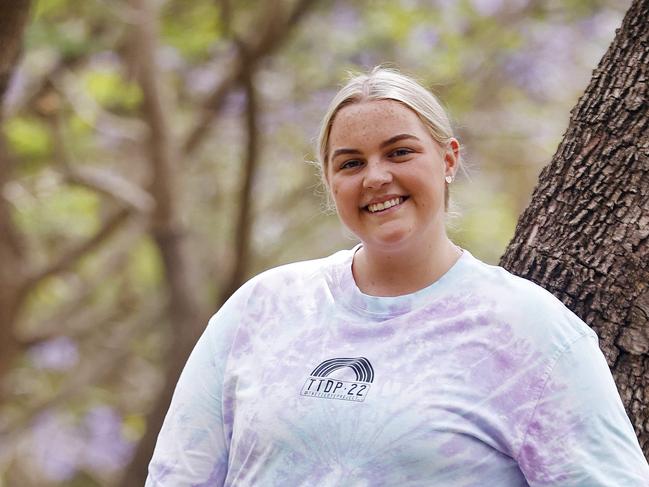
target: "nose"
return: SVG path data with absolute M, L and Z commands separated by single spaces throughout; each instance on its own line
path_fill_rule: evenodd
M 392 175 L 387 165 L 382 161 L 368 161 L 366 172 L 363 182 L 364 188 L 371 189 L 376 189 L 392 181 Z

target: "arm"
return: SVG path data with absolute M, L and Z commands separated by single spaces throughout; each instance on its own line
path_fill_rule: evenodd
M 170 407 L 159 435 L 149 469 L 146 487 L 218 486 L 222 486 L 227 473 L 228 459 L 228 446 L 223 427 L 222 400 L 222 388 L 224 372 L 237 321 L 236 316 L 231 310 L 235 307 L 229 302 L 212 318 L 189 358 L 178 381 Z
M 649 485 L 649 468 L 640 448 L 632 426 L 626 414 L 606 361 L 597 344 L 597 337 L 589 333 L 580 337 L 558 355 L 548 374 L 544 388 L 530 421 L 517 459 L 520 467 L 531 486 L 594 487 L 614 486 L 645 487 Z

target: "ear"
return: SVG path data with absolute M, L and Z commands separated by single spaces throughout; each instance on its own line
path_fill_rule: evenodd
M 454 178 L 457 171 L 459 167 L 460 159 L 460 145 L 457 139 L 451 138 L 448 142 L 444 155 L 445 171 L 445 176 L 450 176 Z

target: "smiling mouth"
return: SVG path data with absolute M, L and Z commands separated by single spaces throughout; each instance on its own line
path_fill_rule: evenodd
M 370 204 L 363 208 L 371 213 L 377 213 L 388 210 L 388 209 L 401 204 L 409 197 L 405 197 L 397 197 L 383 202 Z

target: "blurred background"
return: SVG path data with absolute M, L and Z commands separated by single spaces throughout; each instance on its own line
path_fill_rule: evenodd
M 355 73 L 386 62 L 421 80 L 437 94 L 451 115 L 467 169 L 451 187 L 453 206 L 448 228 L 453 240 L 487 262 L 496 263 L 513 233 L 518 215 L 526 207 L 540 169 L 549 162 L 568 123 L 569 114 L 614 35 L 631 0 L 155 0 L 42 0 L 34 2 L 24 39 L 24 52 L 5 97 L 3 132 L 14 165 L 1 193 L 10 208 L 11 228 L 18 244 L 16 255 L 0 267 L 16 269 L 15 311 L 1 325 L 12 336 L 0 372 L 0 486 L 125 486 L 146 463 L 179 368 L 207 320 L 229 294 L 250 276 L 281 263 L 324 256 L 356 243 L 327 208 L 314 160 L 313 142 L 327 104 L 350 70 Z

